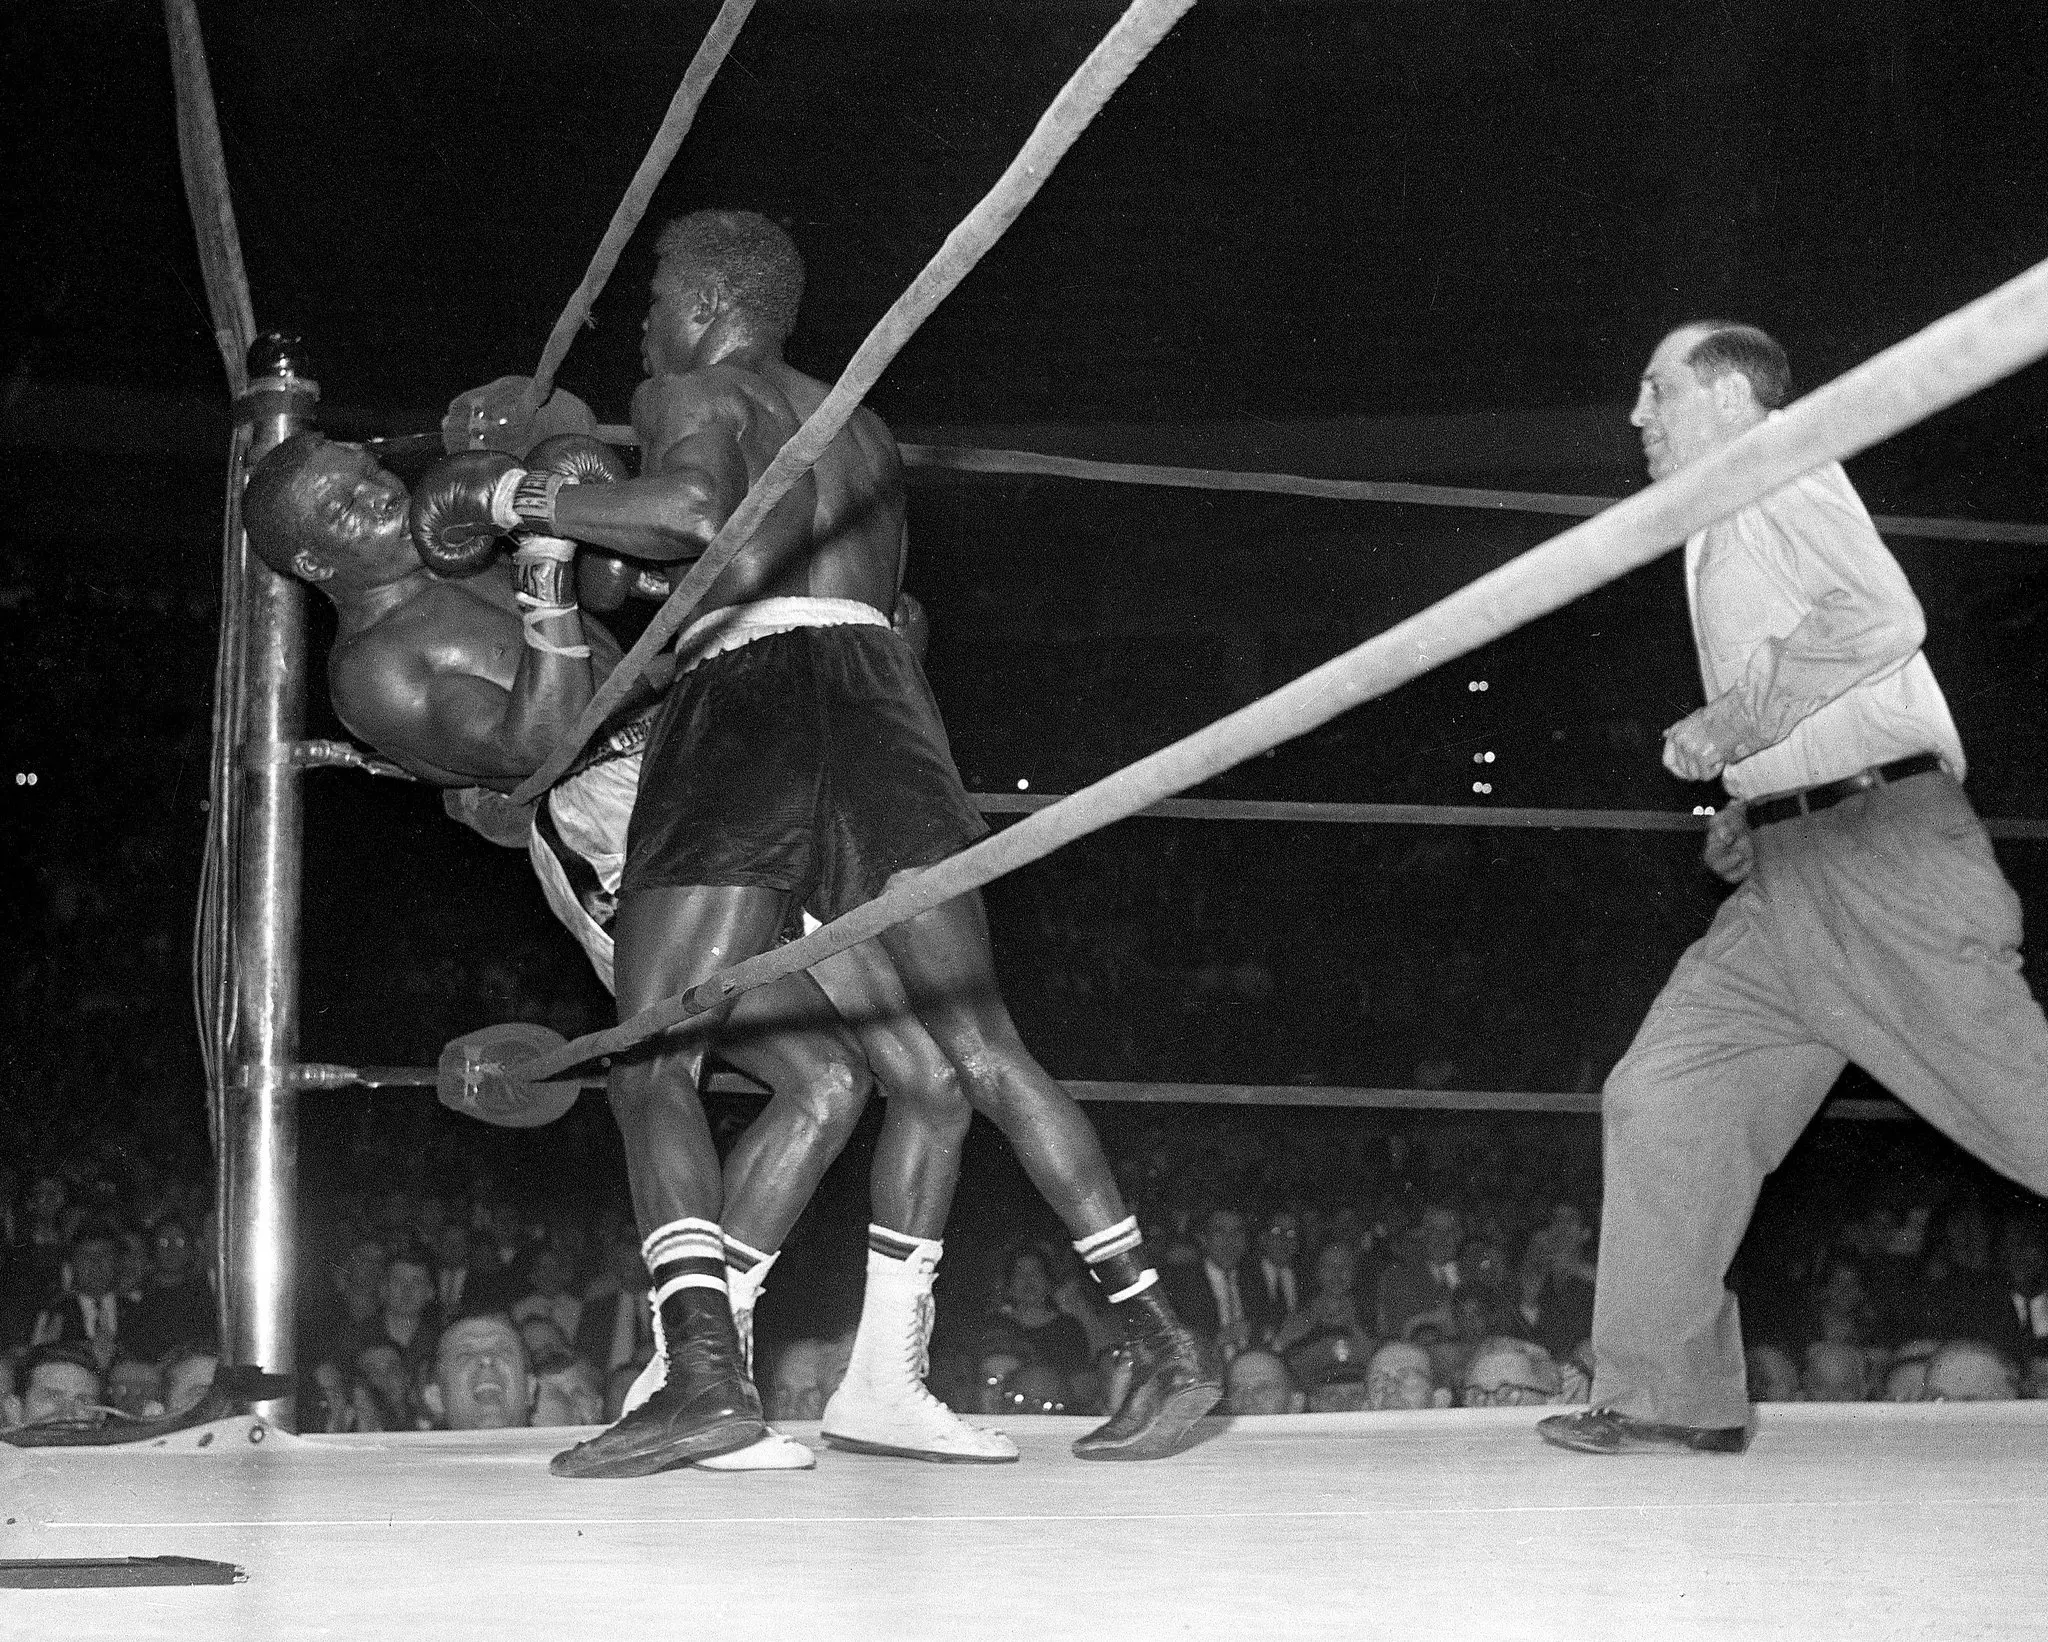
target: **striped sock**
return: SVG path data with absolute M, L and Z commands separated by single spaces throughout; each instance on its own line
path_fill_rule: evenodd
M 1072 1246 L 1081 1257 L 1113 1306 L 1129 1300 L 1158 1283 L 1157 1273 L 1148 1262 L 1135 1215 L 1131 1216 L 1074 1242 Z
M 907 1262 L 922 1250 L 931 1250 L 934 1262 L 943 1244 L 937 1241 L 920 1239 L 871 1222 L 868 1229 L 869 1234 L 868 1245 L 870 1252 L 883 1255 L 894 1260 Z
M 655 1310 L 663 1310 L 672 1297 L 688 1289 L 713 1289 L 726 1294 L 724 1245 L 720 1229 L 713 1221 L 685 1217 L 660 1226 L 643 1241 L 642 1251 L 653 1285 Z M 682 1339 L 679 1319 L 664 1317 L 670 1340 Z
M 774 1260 L 774 1252 L 760 1250 L 725 1232 L 722 1236 L 725 1264 L 729 1271 L 749 1276 L 764 1264 Z

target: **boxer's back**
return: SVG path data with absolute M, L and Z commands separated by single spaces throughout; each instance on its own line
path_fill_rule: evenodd
M 890 614 L 900 587 L 906 550 L 905 509 L 900 458 L 893 436 L 875 413 L 861 406 L 812 468 L 816 487 L 808 591 L 816 595 L 857 599 Z M 778 360 L 770 367 L 771 379 L 801 419 L 811 416 L 829 393 L 827 386 Z

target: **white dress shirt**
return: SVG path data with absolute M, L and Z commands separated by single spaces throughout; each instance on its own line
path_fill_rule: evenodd
M 1724 770 L 1726 789 L 1737 798 L 1756 798 L 1841 779 L 1864 768 L 1931 751 L 1958 782 L 1966 775 L 1963 748 L 1945 700 L 1921 649 L 1926 627 L 1922 608 L 1839 463 L 1828 463 L 1688 539 L 1685 552 L 1686 585 L 1703 684 L 1709 704 L 1726 696 L 1742 742 L 1762 749 Z

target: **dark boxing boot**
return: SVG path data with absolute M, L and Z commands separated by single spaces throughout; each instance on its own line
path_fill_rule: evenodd
M 1076 1457 L 1087 1460 L 1147 1460 L 1173 1453 L 1193 1427 L 1222 1397 L 1222 1378 L 1212 1352 L 1179 1322 L 1157 1282 L 1116 1308 L 1131 1312 L 1126 1341 L 1134 1356 L 1133 1374 L 1121 1403 L 1106 1423 L 1072 1444 Z
M 669 1370 L 661 1389 L 602 1433 L 554 1457 L 549 1469 L 557 1476 L 580 1478 L 638 1477 L 739 1450 L 759 1441 L 765 1433 L 758 1394 L 743 1369 L 731 1310 L 724 1288 L 689 1288 L 672 1297 L 665 1310 L 680 1310 L 682 1329 L 669 1331 Z

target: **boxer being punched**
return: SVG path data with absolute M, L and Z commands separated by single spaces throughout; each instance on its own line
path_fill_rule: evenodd
M 906 555 L 899 453 L 881 420 L 861 410 L 721 575 L 678 644 L 678 675 L 653 722 L 615 922 L 619 1008 L 625 1018 L 772 944 L 792 900 L 829 919 L 879 894 L 893 875 L 951 855 L 986 830 L 964 794 L 922 672 L 888 622 Z M 425 555 L 476 530 L 518 522 L 639 559 L 670 562 L 699 556 L 765 467 L 828 390 L 781 358 L 802 291 L 802 262 L 787 235 L 756 213 L 714 210 L 685 217 L 663 230 L 632 417 L 643 446 L 642 477 L 623 483 L 558 488 L 529 474 L 501 475 L 438 510 Z M 1168 1453 L 1221 1395 L 1220 1376 L 1166 1302 L 1086 1117 L 1025 1049 L 998 995 L 980 899 L 968 894 L 878 937 L 969 1101 L 1001 1127 L 1108 1295 L 1138 1358 L 1130 1389 L 1108 1423 L 1074 1444 L 1082 1458 L 1148 1458 Z M 706 1037 L 694 1032 L 660 1039 L 612 1068 L 612 1093 L 653 1248 L 715 1246 L 720 1182 L 695 1093 Z M 867 1281 L 904 1301 L 865 1310 L 847 1379 L 825 1410 L 824 1433 L 833 1440 L 873 1379 L 918 1352 L 937 1246 L 877 1224 Z M 567 1460 L 568 1469 L 597 1473 L 659 1447 L 694 1390 L 672 1384 Z M 664 1317 L 671 1339 L 710 1340 L 723 1308 L 679 1305 Z M 679 1261 L 667 1282 L 718 1284 L 716 1268 Z
M 259 463 L 244 498 L 251 543 L 275 569 L 320 586 L 340 615 L 328 673 L 335 707 L 353 732 L 427 780 L 449 787 L 450 807 L 477 824 L 489 801 L 530 774 L 619 658 L 612 636 L 576 608 L 567 542 L 523 539 L 512 565 L 492 559 L 460 581 L 428 575 L 407 532 L 408 491 L 361 448 L 302 433 Z M 806 976 L 749 997 L 726 1024 L 720 1054 L 775 1092 L 768 1108 L 734 1148 L 725 1166 L 723 1262 L 742 1342 L 774 1253 L 857 1118 L 876 1070 L 893 1093 L 873 1169 L 874 1212 L 880 1222 L 935 1248 L 948 1211 L 969 1112 L 943 1057 L 907 1013 L 885 957 L 870 946 L 818 969 L 858 1028 L 858 1047 Z M 617 890 L 649 709 L 645 700 L 623 707 L 618 724 L 553 792 L 531 820 L 528 847 L 551 905 L 612 985 L 609 897 Z M 855 1440 L 921 1458 L 996 1461 L 1016 1458 L 1008 1439 L 961 1423 L 906 1370 L 875 1380 L 847 1426 Z M 751 1442 L 752 1414 L 723 1405 L 652 1458 L 728 1470 L 811 1464 L 808 1449 L 771 1435 Z M 590 463 L 617 459 L 590 440 L 548 440 L 529 457 L 535 468 L 593 477 Z M 628 1403 L 644 1401 L 667 1371 L 662 1352 Z M 502 813 L 478 829 L 509 843 Z M 714 1448 L 736 1436 L 749 1445 L 720 1457 Z

